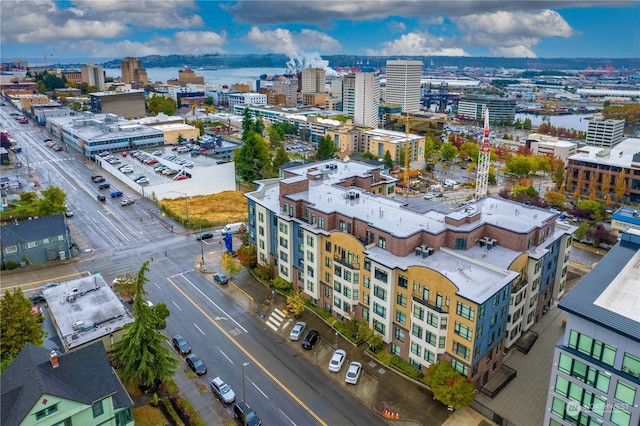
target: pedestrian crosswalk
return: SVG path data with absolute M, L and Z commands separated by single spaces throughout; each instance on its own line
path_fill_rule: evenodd
M 282 311 L 277 308 L 275 308 L 269 316 L 266 323 L 271 329 L 277 332 L 279 328 L 286 316 Z

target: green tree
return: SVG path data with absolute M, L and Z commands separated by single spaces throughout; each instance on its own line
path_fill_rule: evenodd
M 276 149 L 282 146 L 283 140 L 283 135 L 281 132 L 280 128 L 272 124 L 267 128 L 267 132 L 269 136 L 269 144 L 272 149 Z
M 242 139 L 244 143 L 249 136 L 249 134 L 253 127 L 254 122 L 252 118 L 251 114 L 248 108 L 245 108 L 243 112 L 242 129 Z
M 177 107 L 176 103 L 173 99 L 160 95 L 154 94 L 152 97 L 147 99 L 146 106 L 146 110 L 149 115 L 156 115 L 160 113 L 163 113 L 171 116 L 175 114 Z
M 172 351 L 164 344 L 166 337 L 159 331 L 159 327 L 164 319 L 159 316 L 156 310 L 148 306 L 143 298 L 147 293 L 144 288 L 147 281 L 146 274 L 149 270 L 147 261 L 141 267 L 136 277 L 136 286 L 133 304 L 133 311 L 134 321 L 123 326 L 125 333 L 120 341 L 116 342 L 113 347 L 114 351 L 113 357 L 122 365 L 121 376 L 124 382 L 137 382 L 144 386 L 152 386 L 161 381 L 171 378 L 177 366 L 177 361 L 173 356 Z
M 440 149 L 440 154 L 442 158 L 443 158 L 447 161 L 449 161 L 453 160 L 456 156 L 458 152 L 457 148 L 450 142 L 446 142 L 444 143 L 443 143 Z
M 249 130 L 247 137 L 241 147 L 235 152 L 234 159 L 238 175 L 246 182 L 250 182 L 271 176 L 271 157 L 263 137 Z
M 531 130 L 532 128 L 532 124 L 531 119 L 527 118 L 526 118 L 523 123 L 523 129 L 527 130 Z
M 284 147 L 282 146 L 281 146 L 276 149 L 276 153 L 274 158 L 273 161 L 273 167 L 274 171 L 277 171 L 280 167 L 282 165 L 288 162 L 289 161 L 289 157 Z
M 425 144 L 424 157 L 427 162 L 432 162 L 432 156 L 436 151 L 435 143 L 433 137 L 429 135 L 428 135 L 426 136 L 425 137 Z
M 473 386 L 456 370 L 452 366 L 449 362 L 443 361 L 429 365 L 425 373 L 424 381 L 431 389 L 435 399 L 446 405 L 456 409 L 469 406 L 473 401 L 475 397 Z
M 460 147 L 460 153 L 465 152 L 466 152 L 467 156 L 473 160 L 473 161 L 477 161 L 479 156 L 479 151 L 480 147 L 477 143 L 471 142 L 464 142 Z
M 2 360 L 9 359 L 13 359 L 27 343 L 31 343 L 35 345 L 42 345 L 45 335 L 42 325 L 37 316 L 32 313 L 32 303 L 24 294 L 20 288 L 14 288 L 12 292 L 5 290 L 4 296 L 0 302 L 0 357 Z
M 564 163 L 561 163 L 563 164 L 557 166 L 554 170 L 553 174 L 553 178 L 556 188 L 559 189 L 563 187 L 564 185 L 565 178 Z
M 212 96 L 208 96 L 206 100 L 205 101 L 205 105 L 209 106 L 213 106 L 214 104 L 214 100 Z
M 52 186 L 41 191 L 43 197 L 39 201 L 37 207 L 38 214 L 41 216 L 50 216 L 50 215 L 63 213 L 67 210 L 65 202 L 66 198 L 66 195 L 63 190 L 57 187 Z
M 532 158 L 521 155 L 517 155 L 512 157 L 505 162 L 506 167 L 514 174 L 519 177 L 526 177 L 532 172 L 533 166 L 532 162 Z
M 265 127 L 260 114 L 259 113 L 252 125 L 251 130 L 257 134 L 261 136 L 262 136 L 264 131 Z
M 599 202 L 599 201 L 587 199 L 588 200 L 581 200 L 576 203 L 576 206 L 578 209 L 591 211 L 592 213 L 590 217 L 591 220 L 596 222 L 601 221 L 604 215 L 605 211 L 603 203 Z
M 590 228 L 590 226 L 589 222 L 585 221 L 583 221 L 578 225 L 578 229 L 576 230 L 574 234 L 575 238 L 579 241 L 583 241 L 584 240 L 586 235 L 586 231 Z
M 551 191 L 546 191 L 543 198 L 550 206 L 559 208 L 560 209 L 564 208 L 567 201 L 567 199 L 565 195 L 559 192 Z
M 113 290 L 125 298 L 133 298 L 136 288 L 136 276 L 132 272 L 128 271 L 123 274 L 119 275 L 114 279 Z
M 237 260 L 235 258 L 231 253 L 225 252 L 222 257 L 221 261 L 221 265 L 222 269 L 228 273 L 232 277 L 236 275 L 243 269 L 243 265 Z
M 318 144 L 317 159 L 320 160 L 325 160 L 333 158 L 335 153 L 339 151 L 339 147 L 335 144 L 329 135 L 326 135 L 319 140 Z
M 287 308 L 293 315 L 297 317 L 304 312 L 306 307 L 304 298 L 301 291 L 294 291 L 291 295 L 287 296 Z
M 383 160 L 384 164 L 388 167 L 386 168 L 392 169 L 393 167 L 393 160 L 392 158 L 389 150 L 388 149 L 385 153 Z

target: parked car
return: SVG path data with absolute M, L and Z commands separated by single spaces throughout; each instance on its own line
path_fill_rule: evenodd
M 46 302 L 46 300 L 43 294 L 41 293 L 37 293 L 30 295 L 29 298 L 33 305 Z
M 290 340 L 294 341 L 298 341 L 306 328 L 306 323 L 302 321 L 300 321 L 295 324 L 290 333 Z
M 48 289 L 56 287 L 61 283 L 57 282 L 50 282 L 46 284 L 45 284 L 42 286 L 41 287 L 42 290 Z
M 234 406 L 234 416 L 237 420 L 237 421 L 247 425 L 248 426 L 261 426 L 261 421 L 253 409 L 247 404 L 243 401 L 238 401 Z
M 104 202 L 106 201 L 106 197 L 104 195 L 98 194 L 97 193 L 97 197 L 98 201 Z
M 319 332 L 315 330 L 310 330 L 307 334 L 302 343 L 302 346 L 304 349 L 311 350 L 317 342 L 319 338 Z
M 133 204 L 134 204 L 135 201 L 131 199 L 124 199 L 121 201 L 121 205 L 123 206 L 127 206 Z
M 66 210 L 64 214 L 65 214 L 65 217 L 69 218 L 74 216 L 74 214 L 72 210 Z
M 180 335 L 175 335 L 172 339 L 172 343 L 175 348 L 181 355 L 185 355 L 190 353 L 191 351 L 191 347 L 186 340 L 185 338 Z
M 343 349 L 338 349 L 334 351 L 328 367 L 329 371 L 334 372 L 339 372 L 341 369 L 346 359 L 346 353 Z
M 207 368 L 204 362 L 195 354 L 192 353 L 186 356 L 186 362 L 189 367 L 193 372 L 199 376 L 206 374 Z
M 210 239 L 214 237 L 215 236 L 211 233 L 207 232 L 202 232 L 204 233 L 200 233 L 196 238 L 198 241 L 203 240 Z
M 362 364 L 359 362 L 351 362 L 347 371 L 345 378 L 345 382 L 349 384 L 357 384 L 362 371 Z
M 94 183 L 101 183 L 106 181 L 105 177 L 99 176 L 94 179 L 93 180 Z
M 236 396 L 234 392 L 229 385 L 224 382 L 220 377 L 215 377 L 210 383 L 210 388 L 213 394 L 224 403 L 229 404 L 234 403 Z
M 221 273 L 217 273 L 213 275 L 213 279 L 220 284 L 222 284 L 223 285 L 228 283 L 228 279 L 225 274 Z
M 106 182 L 104 182 L 100 184 L 99 183 L 98 188 L 99 190 L 106 189 L 110 188 L 110 184 Z
M 121 191 L 114 191 L 112 192 L 111 193 L 111 197 L 114 198 L 123 196 L 123 192 Z

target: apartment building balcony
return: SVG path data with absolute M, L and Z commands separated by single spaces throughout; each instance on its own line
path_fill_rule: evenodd
M 350 269 L 357 270 L 361 269 L 360 268 L 360 263 L 358 262 L 352 262 L 354 261 L 349 262 L 345 257 L 339 256 L 334 255 L 334 262 L 336 262 Z
M 512 286 L 511 293 L 513 294 L 518 293 L 521 289 L 525 288 L 528 284 L 528 280 L 524 279 L 522 279 L 517 283 Z
M 449 307 L 447 306 L 437 306 L 423 299 L 421 294 L 413 291 L 412 295 L 412 299 L 418 303 L 438 313 L 444 314 L 448 314 L 449 312 Z

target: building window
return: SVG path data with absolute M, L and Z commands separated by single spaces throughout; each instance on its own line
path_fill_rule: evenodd
M 629 405 L 629 406 L 633 405 L 636 393 L 636 388 L 629 385 L 619 380 L 618 381 L 615 393 L 615 397 L 616 399 Z
M 343 289 L 343 293 L 346 298 L 351 299 L 351 288 L 347 286 L 344 286 Z
M 57 403 L 53 405 L 45 408 L 35 413 L 36 420 L 38 421 L 45 417 L 57 412 L 58 411 L 57 407 Z
M 408 280 L 405 276 L 401 275 L 399 275 L 398 278 L 398 285 L 399 287 L 407 289 L 408 287 Z
M 37 243 L 36 241 L 32 241 L 25 244 L 25 248 L 28 249 L 34 248 L 37 247 Z
M 630 411 L 621 408 L 613 407 L 611 415 L 611 420 L 612 424 L 619 426 L 625 426 L 631 424 L 631 415 Z
M 325 272 L 325 282 L 329 284 L 331 283 L 331 278 L 332 278 L 330 273 L 329 272 Z
M 427 323 L 431 326 L 437 328 L 439 323 L 438 318 L 439 317 L 431 312 L 428 312 L 427 315 Z
M 424 360 L 430 363 L 434 363 L 435 361 L 435 354 L 432 352 L 426 349 L 425 348 L 424 355 Z
M 363 292 L 363 303 L 366 303 L 364 304 L 369 305 L 370 303 L 370 294 L 366 292 Z
M 309 251 L 307 251 L 307 256 L 306 256 L 308 261 L 313 262 L 314 260 L 314 256 L 313 252 Z
M 370 278 L 368 276 L 364 276 L 363 279 L 363 286 L 366 288 L 370 288 Z
M 331 252 L 332 245 L 330 241 L 326 241 L 325 244 L 325 249 L 327 252 Z
M 264 213 L 260 212 L 258 214 L 258 221 L 260 222 L 264 222 Z
M 490 325 L 490 326 L 494 326 L 496 324 L 497 320 L 497 313 L 494 313 L 491 318 Z
M 344 271 L 344 277 L 345 281 L 350 282 L 351 282 L 351 271 L 350 271 L 346 269 Z
M 468 367 L 463 364 L 457 360 L 456 359 L 452 359 L 451 363 L 452 367 L 462 374 L 465 378 L 467 376 L 468 372 Z
M 371 271 L 371 264 L 370 260 L 366 259 L 365 258 L 364 265 L 364 269 L 368 271 Z
M 398 310 L 396 312 L 396 321 L 401 324 L 405 325 L 406 323 L 406 315 L 405 313 Z
M 379 237 L 378 242 L 378 246 L 383 249 L 386 249 L 386 239 L 383 237 Z
M 387 291 L 381 287 L 380 286 L 374 285 L 374 295 L 384 301 L 386 301 L 387 293 Z
M 399 341 L 404 342 L 405 338 L 405 331 L 402 329 L 398 327 L 395 327 L 395 338 Z
M 306 239 L 306 244 L 310 247 L 314 247 L 314 238 L 312 236 L 308 235 Z
M 391 346 L 391 353 L 394 355 L 400 356 L 401 354 L 401 350 L 400 346 L 397 345 L 392 343 Z
M 386 327 L 384 323 L 381 322 L 374 319 L 373 322 L 374 330 L 379 333 L 383 335 L 385 334 Z
M 429 344 L 434 347 L 436 346 L 436 343 L 437 335 L 428 331 L 426 331 L 425 336 L 425 341 Z
M 420 338 L 422 338 L 423 328 L 415 324 L 413 324 L 412 327 L 412 334 L 417 337 Z
M 373 307 L 373 309 L 374 313 L 383 318 L 386 318 L 386 309 L 384 306 L 377 304 L 379 303 L 374 302 Z
M 282 223 L 282 221 L 279 225 L 279 231 L 285 235 L 289 234 L 288 233 L 288 227 L 286 223 Z
M 334 296 L 334 306 L 335 306 L 340 309 L 341 307 L 341 299 L 340 299 L 336 296 Z
M 325 296 L 326 298 L 330 298 L 331 297 L 331 293 L 332 289 L 330 287 L 326 286 L 325 289 Z
M 419 345 L 415 342 L 411 342 L 411 353 L 412 353 L 418 356 L 421 356 L 421 351 L 422 349 L 420 345 Z
M 495 294 L 493 298 L 492 307 L 494 308 L 499 305 L 500 300 L 500 296 L 499 294 Z
M 453 352 L 462 357 L 465 359 L 468 359 L 470 354 L 470 349 L 465 346 L 455 341 L 453 343 Z
M 360 282 L 360 278 L 359 280 L 360 274 L 359 272 L 354 272 L 353 275 L 353 283 L 355 284 L 359 284 Z
M 478 316 L 478 320 L 480 320 L 484 318 L 485 310 L 485 306 L 483 305 L 482 304 L 479 308 Z
M 318 227 L 322 229 L 324 229 L 325 220 L 324 217 L 319 217 L 318 220 Z
M 640 358 L 631 354 L 625 352 L 624 355 L 622 365 L 622 371 L 636 377 L 640 377 Z
M 315 276 L 314 275 L 314 269 L 312 267 L 308 266 L 307 267 L 307 275 L 311 277 Z
M 103 402 L 104 401 L 100 400 L 93 404 L 92 407 L 93 417 L 95 418 L 100 416 L 104 413 Z
M 459 302 L 457 302 L 456 311 L 457 314 L 464 318 L 469 320 L 474 321 L 474 318 L 475 310 L 471 307 L 463 303 Z
M 574 359 L 569 356 L 564 354 L 560 354 L 558 366 L 558 370 L 573 377 L 578 380 L 591 386 L 606 394 L 609 390 L 610 380 L 610 376 L 607 372 L 602 372 L 579 361 Z
M 5 252 L 8 253 L 13 253 L 17 252 L 17 246 L 13 245 L 15 246 L 9 246 L 5 248 Z
M 457 238 L 455 239 L 454 248 L 456 250 L 466 250 L 467 248 L 467 240 L 464 238 Z
M 401 306 L 404 307 L 408 306 L 407 305 L 407 299 L 406 295 L 399 293 L 397 295 L 397 299 L 396 303 Z
M 424 310 L 422 307 L 415 305 L 413 309 L 413 316 L 418 319 L 423 320 L 424 318 Z
M 472 329 L 456 321 L 454 327 L 454 333 L 470 341 L 472 340 Z
M 476 339 L 480 339 L 482 337 L 483 331 L 483 326 L 481 325 L 480 324 L 477 328 L 476 333 Z
M 387 283 L 388 275 L 386 271 L 381 270 L 377 268 L 375 268 L 375 270 L 374 275 L 376 279 L 384 283 Z
M 288 262 L 288 254 L 282 251 L 280 251 L 280 260 L 285 261 L 283 262 Z
M 613 366 L 616 354 L 616 348 L 612 346 L 605 344 L 586 335 L 579 333 L 571 329 L 569 342 L 568 346 L 573 349 L 576 349 L 580 352 L 597 360 L 602 362 L 607 365 Z

